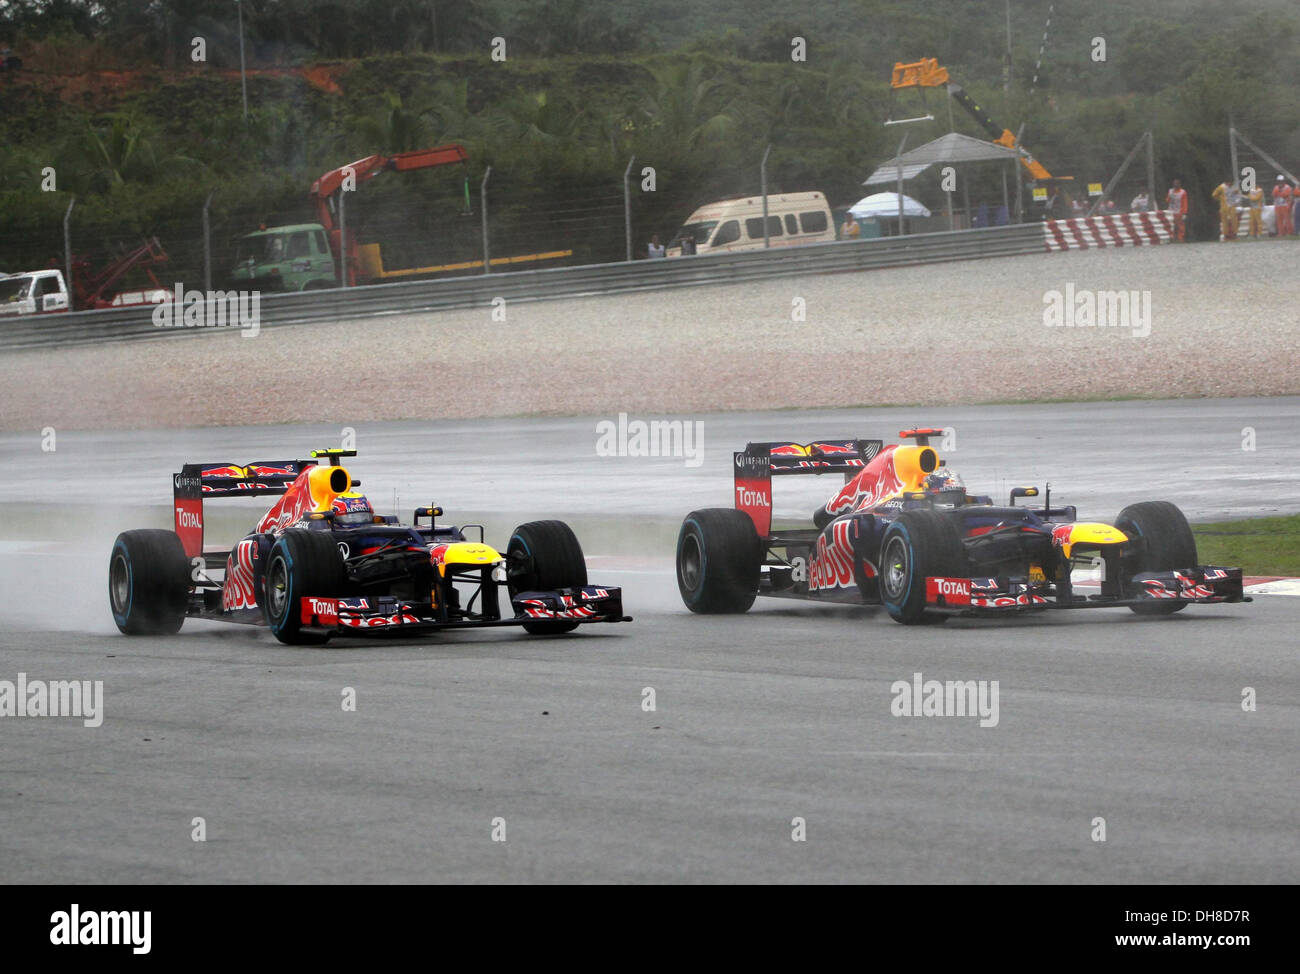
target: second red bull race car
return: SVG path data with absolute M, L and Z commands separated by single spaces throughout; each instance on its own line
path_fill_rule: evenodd
M 734 455 L 734 508 L 697 510 L 686 516 L 677 541 L 677 580 L 684 603 L 695 613 L 734 613 L 748 610 L 758 595 L 857 604 L 880 604 L 901 624 L 938 621 L 955 614 L 993 616 L 1039 610 L 1125 606 L 1142 615 L 1173 614 L 1188 605 L 1247 601 L 1241 569 L 1198 565 L 1195 538 L 1181 510 L 1165 500 L 1129 504 L 1110 524 L 1078 521 L 1075 506 L 1051 507 L 1050 484 L 1042 507 L 1020 506 L 1015 501 L 1039 497 L 1037 487 L 1014 488 L 1006 506 L 995 505 L 990 497 L 971 494 L 929 443 L 942 429 L 912 429 L 899 434 L 907 442 L 886 446 L 880 439 L 830 439 L 808 443 L 752 443 Z M 844 486 L 814 512 L 812 528 L 772 528 L 772 484 L 774 476 L 843 474 Z
M 536 635 L 565 633 L 584 623 L 626 622 L 619 587 L 589 584 L 583 550 L 570 528 L 559 520 L 534 521 L 516 527 L 502 552 L 485 543 L 483 526 L 438 524 L 441 507 L 416 507 L 409 527 L 375 511 L 339 458 L 357 455 L 352 450 L 321 450 L 307 460 L 258 461 L 248 464 L 185 464 L 173 479 L 175 530 L 128 530 L 117 537 L 110 556 L 109 591 L 113 619 L 123 634 L 175 634 L 187 617 L 266 625 L 282 643 L 319 645 L 335 635 L 371 635 L 514 625 Z M 212 499 L 276 495 L 280 498 L 234 548 L 204 546 L 204 504 Z M 509 611 L 503 612 L 500 589 L 506 589 Z

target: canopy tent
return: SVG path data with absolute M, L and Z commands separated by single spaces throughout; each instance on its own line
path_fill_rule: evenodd
M 958 133 L 950 133 L 902 154 L 880 165 L 864 182 L 865 186 L 897 183 L 899 176 L 899 165 L 903 167 L 903 180 L 910 180 L 935 164 L 942 164 L 1016 160 L 1020 154 L 1015 150 Z
M 864 198 L 849 208 L 849 213 L 856 219 L 863 219 L 873 217 L 897 217 L 899 213 L 899 195 L 891 192 L 882 192 Z M 903 216 L 908 217 L 931 217 L 931 211 L 913 198 L 903 195 Z

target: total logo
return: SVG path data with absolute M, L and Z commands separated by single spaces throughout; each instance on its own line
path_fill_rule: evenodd
M 339 623 L 339 605 L 337 599 L 323 599 L 307 597 L 302 600 L 302 623 L 310 625 L 314 623 L 326 626 L 333 626 Z
M 958 604 L 967 605 L 971 604 L 971 579 L 965 578 L 927 577 L 926 581 L 927 593 L 927 602 L 936 603 L 941 601 L 945 604 L 950 605 Z
M 770 493 L 765 491 L 736 486 L 736 496 L 737 506 L 741 508 L 756 507 L 771 508 L 772 504 Z
M 201 516 L 198 512 L 189 511 L 179 506 L 175 508 L 177 526 L 181 528 L 191 528 L 202 529 L 203 527 Z

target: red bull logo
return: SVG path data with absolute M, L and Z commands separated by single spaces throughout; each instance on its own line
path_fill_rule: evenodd
M 251 539 L 247 539 L 240 542 L 228 557 L 226 569 L 226 580 L 222 590 L 222 608 L 227 611 L 256 608 L 258 604 L 255 593 L 255 569 L 253 563 L 257 555 L 257 542 Z
M 808 587 L 810 591 L 833 588 L 852 587 L 855 583 L 853 546 L 849 535 L 850 521 L 843 521 L 833 524 L 829 543 L 825 532 L 819 537 L 809 565 Z
M 259 522 L 255 531 L 278 533 L 311 513 L 330 510 L 335 498 L 351 486 L 351 477 L 344 468 L 310 466 L 303 470 L 288 487 L 284 494 Z
M 896 470 L 893 458 L 895 447 L 891 445 L 880 453 L 837 494 L 826 504 L 826 511 L 833 515 L 869 509 L 899 491 L 904 485 Z

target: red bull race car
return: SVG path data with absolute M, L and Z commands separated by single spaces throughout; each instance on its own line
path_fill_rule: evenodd
M 623 612 L 620 587 L 589 585 L 583 552 L 570 527 L 558 520 L 535 521 L 516 527 L 502 553 L 485 543 L 482 525 L 449 526 L 436 521 L 444 512 L 437 506 L 416 508 L 409 527 L 393 516 L 379 516 L 338 459 L 357 455 L 352 450 L 322 450 L 303 460 L 184 465 L 173 479 L 175 530 L 129 530 L 117 536 L 109 562 L 109 593 L 113 619 L 123 634 L 175 634 L 187 617 L 266 625 L 282 643 L 319 645 L 335 635 L 371 635 L 514 625 L 536 635 L 568 632 L 584 623 L 632 621 Z M 234 548 L 204 546 L 204 504 L 212 499 L 277 495 L 279 499 Z M 509 611 L 503 613 L 500 589 L 506 589 Z
M 904 443 L 886 446 L 880 439 L 834 439 L 808 443 L 753 443 L 734 455 L 734 508 L 697 510 L 685 517 L 677 541 L 676 567 L 679 590 L 687 608 L 699 613 L 738 613 L 748 610 L 758 595 L 857 604 L 882 604 L 894 620 L 907 625 L 959 615 L 994 616 L 1038 610 L 1126 606 L 1139 615 L 1166 615 L 1192 604 L 1244 602 L 1242 569 L 1197 565 L 1196 540 L 1179 508 L 1165 501 L 1136 502 L 1121 511 L 1112 524 L 1077 521 L 1075 506 L 1051 507 L 1050 484 L 1042 508 L 1016 504 L 1017 500 L 1039 497 L 1037 487 L 1014 488 L 1006 506 L 995 505 L 990 497 L 970 494 L 929 443 L 942 429 L 914 429 L 899 433 Z M 775 476 L 843 474 L 843 487 L 813 513 L 812 528 L 772 528 L 772 481 Z

